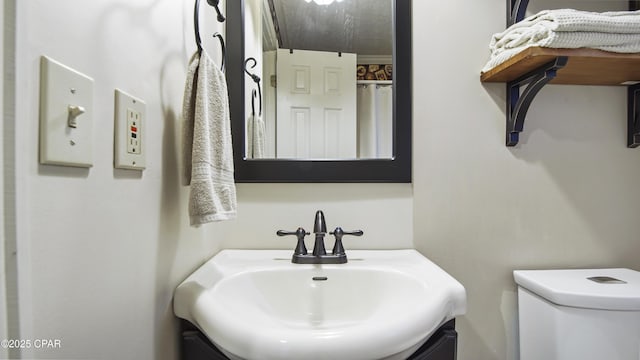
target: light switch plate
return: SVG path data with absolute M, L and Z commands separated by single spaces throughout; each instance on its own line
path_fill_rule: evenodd
M 114 167 L 117 168 L 139 170 L 144 170 L 146 166 L 146 154 L 144 150 L 146 130 L 146 106 L 144 102 L 116 88 L 115 93 L 115 110 L 114 115 L 115 119 L 114 136 Z
M 40 150 L 39 159 L 40 163 L 45 164 L 80 167 L 91 167 L 93 163 L 93 79 L 46 56 L 41 56 L 40 101 Z

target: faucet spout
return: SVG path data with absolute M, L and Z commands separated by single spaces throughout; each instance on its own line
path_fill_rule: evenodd
M 326 234 L 327 230 L 324 215 L 322 211 L 318 210 L 315 215 L 314 229 L 314 233 L 321 233 Z
M 314 228 L 315 240 L 313 252 L 313 256 L 322 256 L 326 255 L 326 251 L 324 242 L 324 238 L 327 232 L 326 228 L 326 224 L 323 212 L 320 210 L 318 210 L 315 215 Z

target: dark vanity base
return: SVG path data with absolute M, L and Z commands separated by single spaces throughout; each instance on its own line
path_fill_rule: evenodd
M 443 325 L 429 338 L 427 342 L 406 360 L 455 360 L 457 356 L 456 354 L 457 344 L 457 333 L 455 330 L 455 320 L 451 320 Z M 206 336 L 191 324 L 182 320 L 183 332 L 182 330 L 181 360 L 230 360 L 208 340 Z
M 456 360 L 457 356 L 457 333 L 455 330 L 455 320 L 451 320 L 442 326 L 413 354 L 406 360 Z

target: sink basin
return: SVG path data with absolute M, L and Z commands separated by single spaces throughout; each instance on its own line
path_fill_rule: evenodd
M 466 312 L 466 295 L 462 285 L 436 265 L 414 250 L 352 250 L 348 252 L 349 262 L 345 264 L 327 265 L 311 265 L 291 264 L 291 250 L 223 250 L 203 265 L 177 287 L 174 296 L 174 311 L 177 316 L 194 324 L 230 359 L 291 359 L 405 359 L 419 348 L 440 325 Z

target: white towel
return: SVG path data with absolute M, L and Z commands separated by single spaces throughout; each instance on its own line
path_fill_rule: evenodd
M 186 183 L 190 185 L 189 210 L 190 222 L 193 227 L 206 223 L 236 218 L 237 205 L 234 179 L 233 156 L 227 87 L 223 73 L 203 49 L 200 54 L 196 52 L 190 60 L 184 94 L 183 103 L 184 133 L 184 159 Z
M 246 126 L 247 128 L 247 147 L 248 145 L 247 153 L 248 157 L 256 159 L 264 157 L 265 153 L 265 137 L 266 135 L 265 124 L 262 118 L 258 115 L 253 114 L 249 116 Z
M 619 34 L 628 33 L 640 33 L 640 11 L 630 11 L 594 12 L 583 11 L 574 9 L 556 9 L 554 10 L 543 10 L 512 25 L 510 28 L 512 30 L 525 27 L 530 27 L 536 24 L 541 24 L 551 30 L 561 32 L 571 32 L 575 31 L 594 32 L 615 33 Z M 510 31 L 508 30 L 494 36 L 498 37 Z
M 529 47 L 568 48 L 590 48 L 619 53 L 633 53 L 640 52 L 640 11 L 622 11 L 598 13 L 566 9 L 544 10 L 513 25 L 504 31 L 493 35 L 490 45 L 491 58 L 481 71 L 485 72 L 504 62 L 518 53 Z

